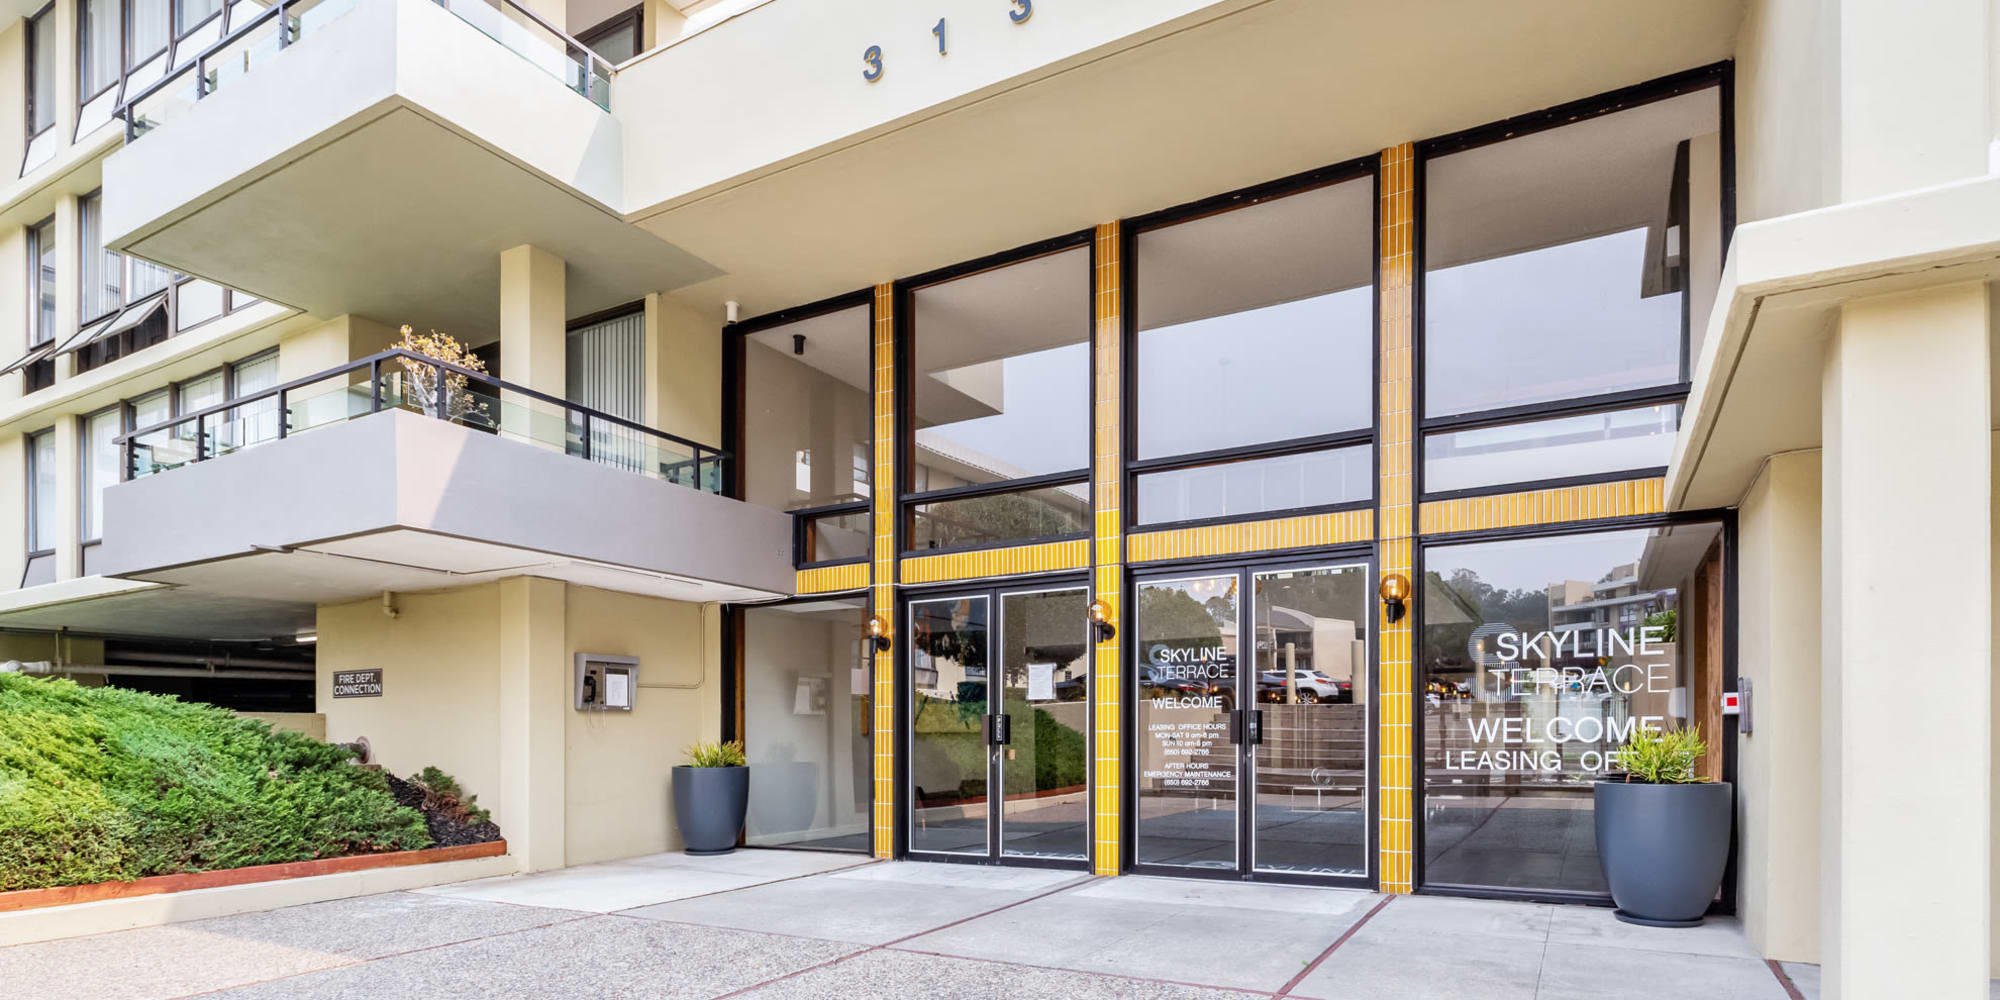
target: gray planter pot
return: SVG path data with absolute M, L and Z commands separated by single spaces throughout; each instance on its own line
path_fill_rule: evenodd
M 1621 921 L 1651 926 L 1684 927 L 1699 925 L 1720 884 L 1727 859 L 1733 815 L 1730 783 L 1656 784 L 1599 781 L 1594 790 L 1595 826 L 1599 858 Z
M 676 819 L 687 853 L 699 855 L 728 853 L 734 849 L 744 824 L 748 801 L 749 771 L 748 766 L 703 768 L 680 765 L 672 769 L 672 793 Z

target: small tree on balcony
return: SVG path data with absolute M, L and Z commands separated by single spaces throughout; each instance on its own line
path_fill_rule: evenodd
M 405 371 L 405 385 L 408 396 L 428 415 L 457 422 L 472 414 L 486 414 L 486 405 L 471 394 L 469 378 L 464 374 L 435 366 L 409 357 L 396 359 Z M 395 348 L 476 372 L 485 372 L 484 362 L 450 335 L 433 330 L 421 335 L 415 334 L 410 325 L 400 327 L 401 338 Z

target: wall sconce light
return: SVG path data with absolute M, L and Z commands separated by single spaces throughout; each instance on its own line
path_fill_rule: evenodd
M 873 650 L 878 653 L 887 652 L 891 646 L 888 624 L 880 615 L 870 616 L 866 624 L 866 634 Z
M 1385 604 L 1387 621 L 1392 624 L 1398 622 L 1406 613 L 1406 602 L 1411 592 L 1410 584 L 1407 578 L 1401 574 L 1393 573 L 1383 577 L 1378 587 L 1378 593 Z
M 1110 642 L 1116 635 L 1116 625 L 1110 621 L 1110 610 L 1103 601 L 1093 601 L 1088 608 L 1088 619 L 1096 642 Z

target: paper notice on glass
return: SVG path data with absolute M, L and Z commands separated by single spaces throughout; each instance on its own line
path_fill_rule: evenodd
M 1032 701 L 1042 701 L 1053 700 L 1055 696 L 1053 673 L 1056 665 L 1052 663 L 1029 663 L 1028 668 L 1028 683 L 1027 700 Z
M 867 667 L 857 667 L 851 669 L 851 695 L 866 697 L 870 692 L 870 673 Z
M 622 671 L 611 671 L 606 673 L 606 706 L 613 708 L 624 708 L 630 706 L 629 683 L 628 675 Z

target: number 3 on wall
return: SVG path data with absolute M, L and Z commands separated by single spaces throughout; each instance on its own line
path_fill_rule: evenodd
M 862 75 L 865 81 L 872 83 L 881 79 L 883 74 L 882 51 L 880 45 L 871 45 L 864 52 L 863 61 L 869 68 L 865 70 Z
M 1012 0 L 1014 9 L 1009 11 L 1010 20 L 1017 24 L 1025 22 L 1032 16 L 1033 9 L 1032 0 Z

